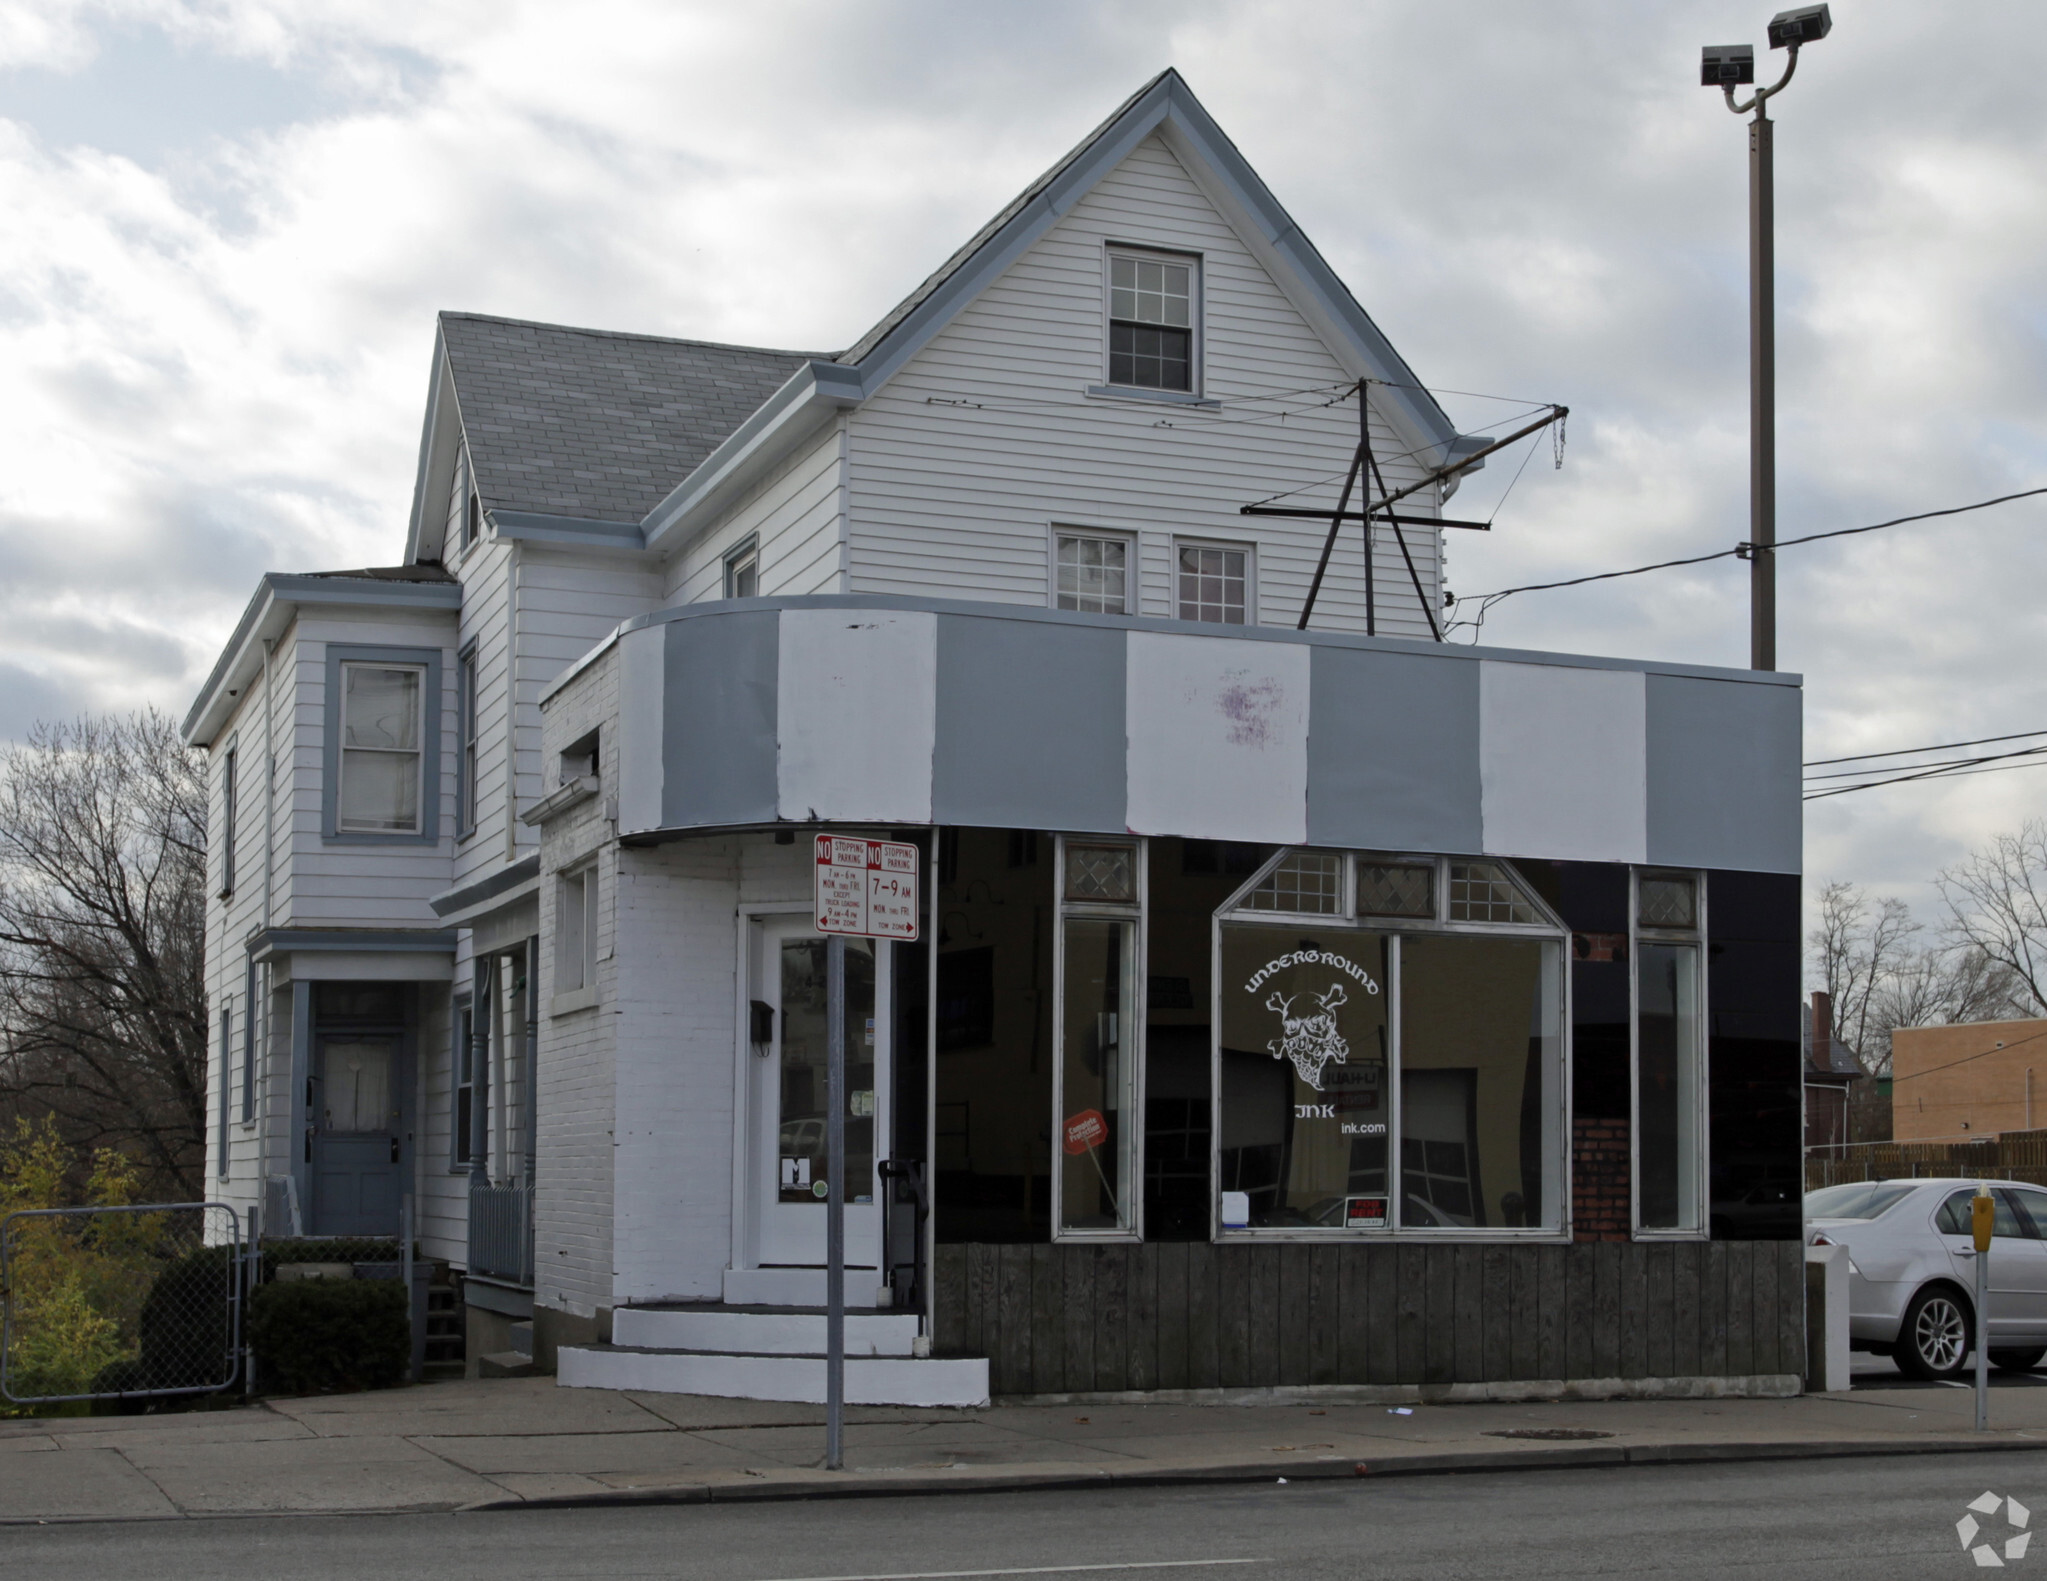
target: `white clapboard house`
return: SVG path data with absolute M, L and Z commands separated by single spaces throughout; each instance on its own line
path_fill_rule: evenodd
M 972 1402 L 990 1395 L 1571 1379 L 1782 1390 L 1800 1370 L 1797 678 L 1439 642 L 1443 529 L 1346 523 L 1305 629 L 1298 629 L 1328 522 L 1240 512 L 1275 495 L 1331 509 L 1365 421 L 1387 491 L 1421 482 L 1489 442 L 1460 433 L 1175 72 L 1147 85 L 845 351 L 775 350 L 445 313 L 437 326 L 411 519 L 392 567 L 264 576 L 185 724 L 212 764 L 210 962 L 216 1194 L 313 1235 L 391 1234 L 409 1197 L 424 1250 L 462 1272 L 472 1355 L 526 1347 L 564 1383 L 802 1399 L 822 1396 L 823 948 L 810 911 L 817 832 L 907 839 L 920 849 L 921 938 L 852 949 L 847 1160 L 854 1400 Z M 1437 519 L 1456 480 L 1426 485 L 1398 511 Z

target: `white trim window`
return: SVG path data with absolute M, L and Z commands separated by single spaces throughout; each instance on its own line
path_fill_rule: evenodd
M 592 989 L 596 986 L 598 873 L 594 864 L 563 875 L 560 879 L 556 937 L 554 994 L 559 995 Z
M 231 896 L 236 886 L 236 862 L 239 833 L 238 822 L 239 761 L 238 740 L 231 739 L 224 757 L 222 771 L 223 813 L 220 846 L 222 853 L 222 875 L 219 890 L 220 897 L 224 899 Z
M 1112 247 L 1108 254 L 1108 384 L 1130 388 L 1190 393 L 1197 390 L 1199 261 L 1184 255 L 1155 254 Z
M 1563 1225 L 1567 930 L 1525 880 L 1506 862 L 1294 848 L 1277 852 L 1214 916 L 1213 1091 L 1220 1095 L 1214 1130 L 1217 1227 L 1222 1236 L 1345 1237 L 1366 1233 L 1558 1237 Z
M 730 599 L 751 598 L 759 596 L 760 551 L 757 537 L 749 536 L 736 548 L 727 555 L 724 564 L 724 597 Z
M 1179 542 L 1175 544 L 1175 600 L 1177 617 L 1182 620 L 1237 625 L 1248 624 L 1253 600 L 1254 554 L 1249 546 Z
M 1057 1048 L 1054 1063 L 1054 1231 L 1058 1238 L 1133 1239 L 1141 1233 L 1142 1062 L 1145 1011 L 1143 949 L 1145 850 L 1143 843 L 1060 838 L 1059 845 L 1060 905 L 1055 980 Z
M 341 727 L 337 827 L 341 832 L 418 834 L 422 829 L 423 730 L 421 713 L 426 672 L 425 665 L 345 661 L 340 665 Z
M 1130 594 L 1135 555 L 1134 544 L 1125 536 L 1062 530 L 1055 532 L 1054 563 L 1054 604 L 1057 609 L 1100 614 L 1125 615 L 1133 612 Z
M 1704 937 L 1705 886 L 1703 873 L 1636 871 L 1632 883 L 1633 1069 L 1633 1196 L 1636 1233 L 1649 1238 L 1701 1236 L 1706 1228 L 1706 975 Z
M 466 837 L 475 831 L 478 819 L 479 723 L 479 662 L 477 645 L 473 642 L 461 650 L 458 660 L 458 729 L 459 767 L 458 836 Z

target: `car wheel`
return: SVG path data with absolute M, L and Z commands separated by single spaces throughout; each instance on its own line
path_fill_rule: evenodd
M 1917 1293 L 1905 1312 L 1893 1359 L 1908 1376 L 1930 1381 L 1958 1377 L 1971 1350 L 1972 1313 L 1966 1300 L 1950 1288 L 1934 1286 Z
M 2047 1353 L 2047 1346 L 2018 1349 L 1994 1349 L 1989 1352 L 1989 1359 L 1993 1367 L 2002 1371 L 2024 1372 L 2036 1367 Z

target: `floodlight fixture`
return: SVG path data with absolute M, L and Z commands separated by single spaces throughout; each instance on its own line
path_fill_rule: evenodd
M 1753 45 L 1706 46 L 1702 52 L 1701 85 L 1714 88 L 1729 88 L 1753 84 L 1755 78 Z
M 1768 26 L 1769 46 L 1774 49 L 1792 48 L 1822 39 L 1831 32 L 1831 18 L 1829 8 L 1826 4 L 1790 8 L 1773 17 Z

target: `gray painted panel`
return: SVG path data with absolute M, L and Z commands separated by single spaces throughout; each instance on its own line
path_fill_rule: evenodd
M 778 611 L 755 609 L 669 624 L 665 628 L 662 824 L 672 827 L 773 822 L 778 814 L 777 726 Z
M 947 615 L 938 622 L 936 747 L 933 783 L 933 817 L 940 824 L 1121 832 L 1126 817 L 1125 633 L 1122 629 L 990 620 Z
M 1647 730 L 1648 859 L 1653 864 L 1788 873 L 1802 872 L 1801 750 L 1802 744 L 1801 692 L 1794 689 L 1649 674 L 1647 678 Z
M 1482 848 L 1478 665 L 1442 662 L 1436 654 L 1405 655 L 1372 650 L 1319 646 L 1313 649 L 1308 755 L 1308 837 L 1311 844 L 1373 849 L 1474 852 Z

